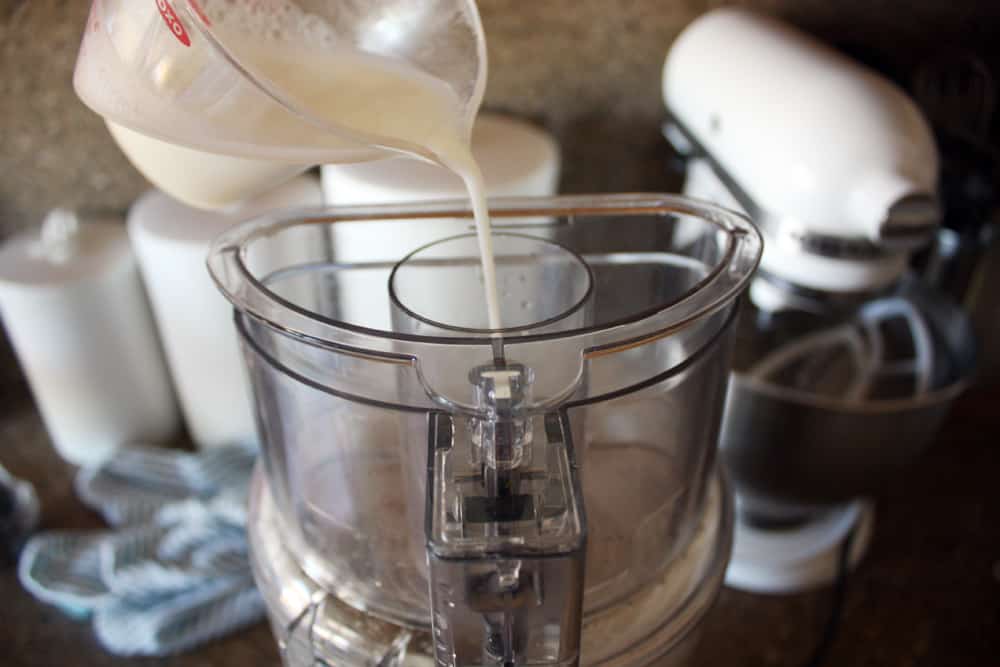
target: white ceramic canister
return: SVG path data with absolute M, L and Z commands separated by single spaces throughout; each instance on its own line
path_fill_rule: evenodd
M 118 221 L 79 223 L 74 213 L 57 209 L 48 216 L 40 232 L 31 230 L 13 237 L 0 247 L 0 314 L 52 441 L 65 460 L 78 465 L 97 464 L 111 455 L 117 447 L 130 442 L 155 443 L 172 437 L 179 424 L 177 408 L 151 314 L 124 226 Z
M 128 215 L 128 229 L 149 295 L 185 420 L 192 440 L 201 448 L 256 440 L 255 427 L 242 357 L 233 323 L 231 307 L 212 282 L 205 264 L 209 247 L 213 239 L 238 221 L 280 208 L 320 206 L 321 202 L 320 188 L 315 176 L 303 175 L 273 189 L 265 194 L 222 212 L 191 208 L 158 190 L 151 190 L 134 203 Z

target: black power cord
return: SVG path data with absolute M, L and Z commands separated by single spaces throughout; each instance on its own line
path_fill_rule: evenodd
M 843 608 L 848 585 L 851 555 L 856 531 L 856 526 L 848 534 L 841 545 L 839 552 L 836 578 L 833 589 L 829 615 L 824 626 L 823 633 L 813 651 L 809 660 L 805 663 L 805 667 L 821 667 L 827 659 L 840 628 L 843 615 Z

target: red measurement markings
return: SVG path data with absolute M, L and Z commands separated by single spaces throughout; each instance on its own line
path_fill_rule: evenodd
M 155 0 L 158 9 L 168 28 L 181 43 L 185 46 L 190 47 L 191 43 L 190 39 L 184 26 L 179 19 L 175 11 L 168 0 Z

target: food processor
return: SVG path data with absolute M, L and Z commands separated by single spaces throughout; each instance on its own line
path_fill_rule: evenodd
M 975 365 L 975 346 L 967 319 L 957 304 L 907 274 L 910 255 L 932 238 L 940 218 L 937 196 L 938 156 L 930 129 L 914 103 L 894 84 L 783 22 L 744 9 L 723 8 L 700 17 L 680 35 L 669 53 L 663 71 L 663 89 L 669 117 L 663 132 L 686 162 L 685 194 L 746 212 L 759 225 L 767 246 L 737 326 L 736 351 L 720 446 L 736 490 L 738 507 L 733 559 L 726 576 L 727 584 L 754 592 L 787 593 L 830 584 L 862 558 L 872 532 L 874 512 L 870 497 L 933 441 L 952 402 L 967 385 Z M 700 242 L 682 226 L 677 231 L 679 245 Z
M 663 194 L 497 199 L 490 202 L 503 330 L 488 329 L 478 248 L 466 204 L 437 202 L 280 212 L 242 223 L 216 240 L 209 259 L 210 272 L 234 309 L 253 392 L 263 457 L 252 490 L 249 526 L 254 568 L 285 665 L 686 665 L 701 622 L 718 593 L 729 554 L 732 525 L 730 493 L 714 456 L 729 371 L 737 302 L 759 260 L 762 239 L 744 216 L 713 206 Z M 451 232 L 402 256 L 339 262 L 335 242 L 403 221 L 419 227 L 423 220 L 451 221 Z M 359 272 L 368 276 L 374 308 L 343 310 L 344 288 Z M 698 241 L 681 248 L 673 242 L 679 225 Z M 299 244 L 302 234 L 325 242 Z

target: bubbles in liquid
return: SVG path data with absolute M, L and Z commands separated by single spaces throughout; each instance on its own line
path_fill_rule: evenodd
M 292 2 L 279 2 L 244 1 L 235 4 L 230 0 L 202 0 L 200 4 L 203 12 L 213 24 L 254 38 L 283 42 L 294 40 L 303 48 L 331 49 L 336 47 L 339 41 L 337 32 L 326 20 L 308 12 Z

